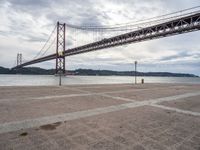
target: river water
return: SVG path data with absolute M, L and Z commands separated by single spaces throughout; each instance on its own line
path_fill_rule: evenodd
M 58 85 L 59 81 L 59 77 L 58 76 L 48 75 L 0 75 L 0 86 L 20 86 L 29 85 L 27 86 L 36 85 Z M 62 83 L 63 85 L 82 84 L 106 84 L 128 83 L 132 83 L 136 82 L 134 77 L 126 76 L 64 76 L 66 77 L 62 77 Z M 137 82 L 141 84 L 141 79 L 143 78 L 145 83 L 181 83 L 196 84 L 200 84 L 200 78 L 198 77 L 137 77 Z

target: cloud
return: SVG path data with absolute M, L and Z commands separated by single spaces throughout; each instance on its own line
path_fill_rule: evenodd
M 191 53 L 187 50 L 185 51 L 183 51 L 178 53 L 174 55 L 166 56 L 159 59 L 161 61 L 169 61 L 178 59 L 182 58 L 180 59 L 186 58 L 190 58 L 194 56 L 195 54 L 198 58 L 200 56 L 197 52 L 197 54 Z
M 70 1 L 62 0 L 0 0 L 0 16 L 1 20 L 0 25 L 0 55 L 1 53 L 0 65 L 11 67 L 16 58 L 16 54 L 20 51 L 26 59 L 31 59 L 38 53 L 53 29 L 57 21 L 78 25 L 91 25 L 100 26 L 117 24 L 130 22 L 156 16 L 199 5 L 199 0 L 181 1 L 183 0 L 150 0 L 152 1 L 146 0 L 101 0 L 97 1 L 87 0 L 68 0 Z M 200 75 L 199 60 L 200 56 L 199 52 L 200 48 L 199 41 L 200 36 L 198 31 L 193 33 L 190 33 L 166 38 L 123 46 L 73 56 L 66 59 L 67 68 L 72 69 L 84 67 L 85 68 L 94 68 L 120 70 L 131 70 L 133 61 L 138 59 L 142 71 L 164 71 L 191 72 Z M 101 34 L 77 31 L 70 29 L 66 29 L 66 47 L 69 48 L 89 43 L 100 39 Z M 49 61 L 51 62 L 36 64 L 36 66 L 51 68 L 55 66 L 54 61 Z M 56 52 L 53 46 L 47 53 L 48 54 Z M 120 32 L 116 32 L 115 34 L 120 34 Z M 105 33 L 104 35 L 105 39 L 107 37 Z M 12 52 L 12 54 L 7 52 L 7 51 Z

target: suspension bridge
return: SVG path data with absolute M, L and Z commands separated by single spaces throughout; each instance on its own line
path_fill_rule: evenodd
M 42 48 L 32 60 L 24 62 L 22 62 L 22 55 L 20 54 L 17 55 L 17 65 L 12 69 L 17 69 L 26 66 L 47 61 L 55 59 L 56 61 L 56 75 L 60 72 L 64 74 L 65 72 L 65 57 L 98 50 L 114 47 L 122 45 L 128 44 L 161 38 L 185 33 L 192 32 L 200 30 L 200 6 L 187 9 L 164 15 L 139 21 L 138 22 L 121 24 L 110 26 L 88 26 L 75 25 L 64 23 L 57 22 L 55 27 L 48 38 L 48 39 Z M 55 53 L 47 55 L 47 51 L 55 45 L 54 49 Z M 87 35 L 83 38 L 87 42 L 79 41 L 76 39 L 79 38 L 83 35 Z M 75 36 L 72 36 L 72 32 L 76 34 Z M 66 40 L 71 39 L 71 43 Z M 87 41 L 88 38 L 92 41 Z M 51 40 L 50 44 L 48 42 Z

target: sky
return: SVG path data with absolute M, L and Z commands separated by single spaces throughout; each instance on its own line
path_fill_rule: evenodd
M 0 0 L 0 66 L 9 67 L 13 67 L 16 62 L 17 53 L 22 53 L 24 59 L 29 60 L 33 58 L 38 53 L 42 47 L 56 24 L 57 21 L 64 22 L 68 24 L 81 25 L 89 25 L 102 26 L 133 22 L 139 20 L 153 17 L 200 5 L 200 0 L 108 0 L 36 0 Z M 134 61 L 138 61 L 138 70 L 145 72 L 166 72 L 189 73 L 195 74 L 200 76 L 200 31 L 153 40 L 107 49 L 66 57 L 66 69 L 70 70 L 79 68 L 96 69 L 104 70 L 105 69 L 123 71 L 129 71 L 134 70 Z M 55 60 L 50 61 L 32 65 L 35 66 L 45 68 L 55 68 Z M 71 32 L 67 32 L 69 37 L 66 42 L 66 48 L 69 46 L 73 39 Z M 51 53 L 55 53 L 55 48 L 48 52 Z

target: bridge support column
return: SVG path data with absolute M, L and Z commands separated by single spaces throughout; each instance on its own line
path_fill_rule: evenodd
M 17 66 L 21 65 L 22 63 L 22 55 L 23 54 L 19 53 L 17 55 Z
M 56 74 L 63 74 L 64 76 L 65 72 L 65 23 L 61 24 L 62 23 L 57 22 L 57 36 L 56 51 Z

